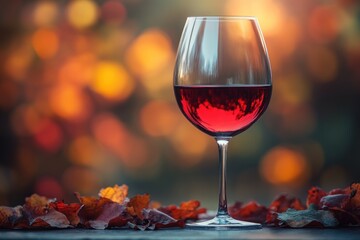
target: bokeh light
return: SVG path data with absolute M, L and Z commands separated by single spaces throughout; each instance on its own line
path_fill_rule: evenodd
M 208 188 L 209 182 L 217 180 L 216 172 L 217 152 L 215 141 L 189 123 L 182 115 L 176 104 L 172 87 L 176 50 L 187 15 L 252 15 L 257 17 L 264 36 L 270 58 L 273 76 L 273 92 L 270 104 L 264 115 L 248 130 L 233 138 L 229 146 L 229 179 L 229 188 L 239 190 L 239 200 L 255 199 L 261 202 L 271 201 L 279 190 L 292 191 L 300 195 L 311 185 L 319 185 L 327 189 L 344 186 L 359 180 L 359 129 L 356 124 L 360 119 L 358 108 L 360 92 L 360 38 L 359 1 L 306 1 L 290 0 L 286 1 L 268 0 L 257 1 L 235 0 L 198 0 L 190 4 L 183 1 L 143 0 L 132 1 L 114 0 L 75 0 L 69 1 L 36 0 L 32 1 L 7 1 L 0 10 L 0 125 L 0 205 L 20 204 L 26 196 L 33 192 L 73 200 L 73 191 L 95 196 L 101 186 L 126 183 L 136 192 L 158 193 L 163 197 L 160 201 L 171 203 L 193 198 L 200 194 L 203 202 L 216 204 L 213 195 L 217 190 Z
M 77 0 L 75 1 L 70 1 L 70 2 L 67 7 L 67 15 L 69 23 L 74 27 L 78 29 L 83 29 L 89 27 L 94 24 L 97 20 L 98 16 L 98 10 L 97 6 L 95 2 L 91 0 Z
M 309 171 L 307 161 L 305 157 L 301 152 L 288 148 L 279 146 L 272 149 L 266 153 L 261 161 L 260 168 L 261 175 L 269 182 L 275 185 L 286 185 L 301 186 L 304 182 L 309 176 Z
M 173 106 L 166 102 L 157 100 L 155 100 L 148 103 L 141 109 L 140 116 L 141 125 L 145 132 L 151 136 L 167 136 L 173 133 L 177 127 L 179 122 L 179 113 Z
M 55 1 L 40 1 L 35 7 L 33 15 L 34 24 L 41 27 L 54 25 L 59 15 L 59 7 Z
M 57 35 L 56 32 L 50 29 L 38 29 L 33 35 L 32 40 L 32 44 L 35 51 L 39 57 L 43 59 L 47 59 L 51 58 L 57 53 L 59 46 L 59 40 Z
M 135 83 L 126 71 L 124 67 L 119 64 L 112 62 L 99 62 L 95 67 L 94 79 L 91 81 L 90 86 L 94 91 L 109 100 L 123 101 L 130 96 L 135 87 Z

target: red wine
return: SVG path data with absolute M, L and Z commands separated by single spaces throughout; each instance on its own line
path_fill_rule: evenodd
M 266 109 L 271 97 L 272 85 L 240 85 L 230 86 L 208 85 L 196 85 L 194 86 L 175 86 L 174 89 L 176 98 L 179 106 L 182 112 L 191 123 L 204 132 L 212 136 L 233 136 L 243 131 L 249 127 L 259 118 Z

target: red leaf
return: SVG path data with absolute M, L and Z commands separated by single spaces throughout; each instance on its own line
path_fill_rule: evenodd
M 80 210 L 81 206 L 79 203 L 76 203 L 66 204 L 63 202 L 53 202 L 55 203 L 50 203 L 50 208 L 54 208 L 56 211 L 60 212 L 66 216 L 72 226 L 76 227 L 79 224 L 80 220 L 78 214 Z
M 304 210 L 305 208 L 305 207 L 299 199 L 295 197 L 291 197 L 285 194 L 283 194 L 279 196 L 270 204 L 269 209 L 271 211 L 280 213 L 285 211 L 290 208 L 298 210 Z
M 169 215 L 177 220 L 183 220 L 198 219 L 199 215 L 206 212 L 206 208 L 199 208 L 200 206 L 200 202 L 196 200 L 189 200 L 191 201 L 184 202 L 180 204 L 180 208 L 174 205 L 170 205 L 166 207 L 163 207 L 159 208 L 159 210 Z
M 306 202 L 307 207 L 308 207 L 312 204 L 313 204 L 319 208 L 321 207 L 320 204 L 320 199 L 328 194 L 320 188 L 316 187 L 312 187 L 312 188 L 308 190 L 308 194 Z
M 232 206 L 229 207 L 229 212 L 232 217 L 239 220 L 248 221 L 252 222 L 263 223 L 266 221 L 266 217 L 268 213 L 268 209 L 266 207 L 259 205 L 256 201 L 252 201 L 248 203 L 244 205 L 243 205 L 239 202 L 237 202 Z

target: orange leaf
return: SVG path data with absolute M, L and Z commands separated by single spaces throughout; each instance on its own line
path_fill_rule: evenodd
M 144 217 L 142 213 L 142 211 L 143 209 L 148 208 L 150 201 L 150 195 L 148 194 L 145 194 L 141 195 L 137 195 L 130 199 L 129 203 L 127 205 L 127 209 L 128 213 L 132 215 L 132 216 L 136 216 L 141 219 L 145 218 Z
M 113 186 L 115 187 L 108 187 L 104 189 L 101 189 L 98 195 L 101 197 L 109 199 L 120 204 L 123 204 L 127 197 L 128 191 L 128 186 L 124 184 L 120 186 L 117 185 L 117 184 Z

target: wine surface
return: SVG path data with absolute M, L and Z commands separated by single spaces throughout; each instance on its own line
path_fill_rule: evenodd
M 179 106 L 182 112 L 191 123 L 204 132 L 212 136 L 233 136 L 245 130 L 260 117 L 267 107 L 270 100 L 272 89 L 272 85 L 236 85 L 229 86 L 207 85 L 197 85 L 193 86 L 174 86 L 175 95 Z

